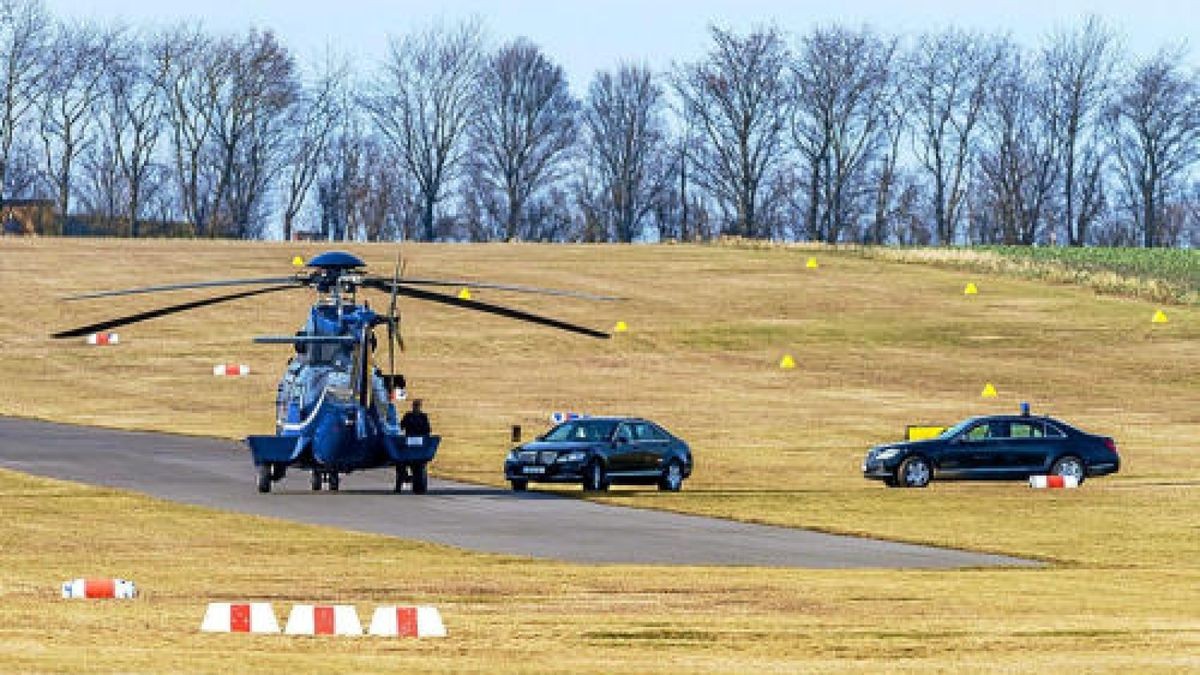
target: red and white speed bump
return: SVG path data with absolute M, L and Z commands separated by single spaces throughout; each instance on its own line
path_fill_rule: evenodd
M 1042 475 L 1036 475 L 1029 478 L 1029 483 L 1031 488 L 1048 489 L 1065 488 L 1070 489 L 1079 487 L 1078 477 L 1053 475 L 1046 476 Z
M 94 333 L 86 336 L 86 344 L 96 346 L 115 345 L 119 344 L 119 335 L 116 333 Z
M 337 635 L 360 636 L 364 633 L 355 607 L 350 605 L 312 605 L 301 604 L 294 605 L 289 616 L 284 633 L 291 635 Z
M 108 578 L 104 579 L 86 579 L 80 578 L 62 583 L 62 598 L 67 599 L 132 599 L 136 597 L 137 591 L 134 582 L 128 580 Z
M 219 364 L 213 367 L 213 375 L 220 377 L 241 377 L 249 375 L 250 369 L 249 365 L 239 364 Z
M 255 603 L 238 603 L 216 602 L 209 603 L 200 629 L 203 632 L 266 633 L 280 633 L 277 618 L 270 603 L 261 602 Z
M 437 608 L 430 606 L 407 607 L 401 606 L 384 606 L 376 608 L 368 631 L 370 635 L 402 637 L 447 637 L 447 632 Z

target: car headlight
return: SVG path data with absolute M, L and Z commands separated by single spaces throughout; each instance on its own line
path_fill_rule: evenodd
M 894 458 L 901 454 L 902 449 L 893 447 L 894 448 L 887 448 L 878 452 L 875 456 L 874 459 L 882 461 L 886 461 Z
M 517 452 L 515 449 L 509 451 L 506 457 L 506 462 L 517 462 Z
M 560 463 L 576 463 L 581 462 L 587 459 L 588 453 L 583 451 L 573 451 L 561 454 L 560 454 L 557 460 Z

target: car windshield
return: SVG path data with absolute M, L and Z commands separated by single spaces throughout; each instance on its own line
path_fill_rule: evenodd
M 566 422 L 555 427 L 543 436 L 544 441 L 561 441 L 582 442 L 605 441 L 610 439 L 618 422 L 610 420 L 577 420 Z

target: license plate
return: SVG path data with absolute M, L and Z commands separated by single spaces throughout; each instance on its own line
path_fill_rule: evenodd
M 544 474 L 546 470 L 545 467 L 539 466 L 525 466 L 522 470 L 524 474 Z
M 407 437 L 406 442 L 407 446 L 412 447 L 420 447 L 424 445 L 424 437 Z

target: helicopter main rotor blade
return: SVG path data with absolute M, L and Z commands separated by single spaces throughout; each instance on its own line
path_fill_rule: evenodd
M 272 285 L 289 284 L 304 285 L 305 279 L 295 276 L 283 277 L 235 279 L 183 283 L 87 293 L 68 296 L 63 300 L 72 301 L 108 297 L 173 291 L 189 289 L 249 285 Z
M 407 285 L 420 286 L 463 287 L 555 296 L 597 301 L 617 301 L 623 298 L 567 290 L 553 289 L 520 285 L 504 284 L 466 280 L 448 280 L 421 278 L 403 277 L 402 283 Z
M 57 339 L 79 337 L 121 326 L 144 321 L 172 314 L 244 298 L 286 290 L 293 290 L 302 287 L 295 285 L 283 285 L 266 288 L 249 290 L 165 307 L 86 325 L 52 334 L 52 337 Z
M 611 337 L 608 333 L 559 320 L 530 313 L 524 311 L 432 292 L 406 286 L 407 281 L 396 284 L 377 279 L 364 280 L 364 284 L 377 290 L 390 292 L 394 290 L 397 294 L 412 298 L 496 315 L 546 326 L 599 339 L 607 339 Z

